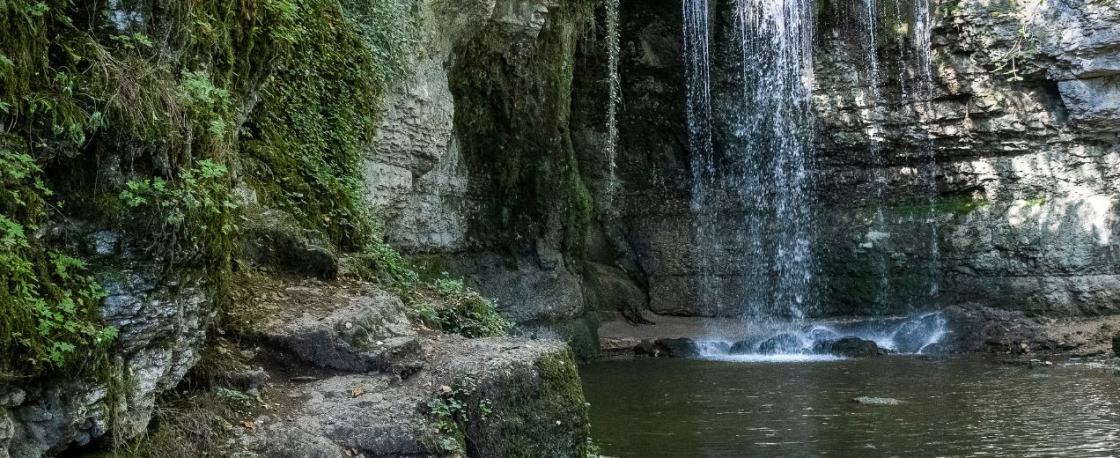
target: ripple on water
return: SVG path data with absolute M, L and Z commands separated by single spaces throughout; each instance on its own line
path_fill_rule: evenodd
M 1115 456 L 1120 449 L 1120 377 L 1082 365 L 1060 365 L 1043 369 L 1001 365 L 965 359 L 922 360 L 908 357 L 837 360 L 824 364 L 804 364 L 799 360 L 779 360 L 770 354 L 766 360 L 733 365 L 721 360 L 643 360 L 597 363 L 584 368 L 585 393 L 592 404 L 592 434 L 603 446 L 605 455 L 625 458 L 731 457 L 750 456 L 1043 456 L 1086 457 Z M 902 405 L 871 408 L 852 401 L 861 395 L 901 399 Z

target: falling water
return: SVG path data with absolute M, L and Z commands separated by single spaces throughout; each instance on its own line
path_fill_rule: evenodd
M 918 77 L 916 96 L 920 107 L 920 115 L 929 125 L 933 120 L 933 101 L 932 54 L 932 13 L 929 0 L 915 0 L 915 40 L 916 62 Z M 927 134 L 922 150 L 924 163 L 922 175 L 927 187 L 928 206 L 927 219 L 930 235 L 929 245 L 930 257 L 928 268 L 929 285 L 929 296 L 934 297 L 939 295 L 941 274 L 940 253 L 938 237 L 936 200 L 937 194 L 937 167 L 932 135 Z
M 811 242 L 813 229 L 810 178 L 812 144 L 814 137 L 810 87 L 812 80 L 813 0 L 735 0 L 731 3 L 733 26 L 725 47 L 735 50 L 727 62 L 719 62 L 718 70 L 738 73 L 718 89 L 718 109 L 713 110 L 710 50 L 712 33 L 709 6 L 706 0 L 685 0 L 685 43 L 688 90 L 688 111 L 693 175 L 693 203 L 701 307 L 709 314 L 739 316 L 752 322 L 801 320 L 815 300 L 812 287 L 815 265 Z M 713 148 L 713 134 L 719 134 L 718 148 Z
M 712 208 L 715 185 L 711 181 L 715 174 L 712 137 L 711 82 L 710 60 L 711 14 L 709 8 L 709 0 L 683 0 L 684 26 L 684 47 L 687 102 L 686 106 L 689 136 L 690 164 L 694 177 L 693 183 L 692 210 L 696 217 L 693 234 L 697 255 L 696 265 L 698 280 L 697 300 L 707 313 L 721 302 L 712 294 L 717 288 L 714 284 L 716 276 L 714 270 L 716 253 L 720 252 L 713 228 L 716 216 Z
M 866 83 L 870 94 L 868 118 L 868 133 L 870 164 L 874 174 L 873 179 L 874 204 L 875 208 L 872 225 L 872 232 L 878 235 L 887 233 L 883 204 L 886 167 L 886 160 L 881 141 L 882 127 L 877 116 L 876 109 L 882 98 L 880 85 L 881 81 L 877 38 L 877 0 L 863 0 L 861 27 L 864 34 L 863 38 L 866 70 Z M 884 247 L 875 247 L 875 258 L 878 287 L 877 292 L 877 302 L 881 307 L 890 299 L 891 284 L 888 277 L 886 253 Z
M 621 85 L 619 71 L 620 38 L 619 23 L 619 0 L 606 0 L 606 17 L 607 37 L 606 41 L 608 52 L 608 73 L 609 95 L 607 103 L 607 126 L 608 136 L 606 144 L 606 154 L 609 164 L 608 198 L 613 198 L 614 192 L 617 186 L 616 159 L 618 139 L 619 135 L 617 121 L 617 114 L 618 106 L 621 100 Z

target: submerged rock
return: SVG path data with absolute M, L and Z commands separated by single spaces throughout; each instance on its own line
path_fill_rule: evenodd
M 866 396 L 854 398 L 854 402 L 855 401 L 861 404 L 867 405 L 880 406 L 887 406 L 900 405 L 902 402 L 896 399 L 891 398 L 879 397 L 869 397 Z
M 855 358 L 879 356 L 887 354 L 887 351 L 879 347 L 875 342 L 854 337 L 848 337 L 832 342 L 819 342 L 814 345 L 814 353 L 829 354 L 838 356 Z

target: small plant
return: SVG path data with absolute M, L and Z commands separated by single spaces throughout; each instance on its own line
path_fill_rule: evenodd
M 461 448 L 463 431 L 461 425 L 470 422 L 473 414 L 480 420 L 484 421 L 493 414 L 491 403 L 486 399 L 480 399 L 477 404 L 477 409 L 471 410 L 469 400 L 473 390 L 460 387 L 454 388 L 443 386 L 439 395 L 428 403 L 430 414 L 435 417 L 437 430 L 442 436 L 439 441 L 440 448 L 446 451 L 455 451 Z
M 396 287 L 405 293 L 411 292 L 414 287 L 420 283 L 419 275 L 400 254 L 389 245 L 379 240 L 375 240 L 365 245 L 360 256 L 363 267 L 368 268 L 371 275 L 383 275 Z
M 586 440 L 586 458 L 600 458 L 602 453 L 601 447 L 589 436 Z
M 202 249 L 212 250 L 224 240 L 229 240 L 238 228 L 233 222 L 231 213 L 238 207 L 229 200 L 228 186 L 225 179 L 227 168 L 210 160 L 199 160 L 196 168 L 180 172 L 176 180 L 166 180 L 159 177 L 128 182 L 119 195 L 119 200 L 128 208 L 146 211 L 138 217 L 142 226 L 153 231 L 165 250 L 176 259 L 193 259 Z
M 80 260 L 43 246 L 44 242 L 34 235 L 44 221 L 48 197 L 53 195 L 40 178 L 41 171 L 34 159 L 28 155 L 11 150 L 0 144 L 0 354 L 6 355 L 0 361 L 0 373 L 10 369 L 38 372 L 46 368 L 68 369 L 92 353 L 105 350 L 117 338 L 117 330 L 100 322 L 99 306 L 104 294 L 99 285 L 87 275 L 85 264 Z
M 444 278 L 435 281 L 431 286 L 434 298 L 423 296 L 414 300 L 413 317 L 431 328 L 462 335 L 471 338 L 505 336 L 514 325 L 499 314 L 494 303 L 467 286 L 460 280 Z

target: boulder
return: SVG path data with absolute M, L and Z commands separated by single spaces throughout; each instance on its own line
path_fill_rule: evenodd
M 383 371 L 405 376 L 423 368 L 421 341 L 407 317 L 405 307 L 399 298 L 383 291 L 375 290 L 362 291 L 361 287 L 339 288 L 322 285 L 310 284 L 285 288 L 282 303 L 263 297 L 256 306 L 261 310 L 271 310 L 268 320 L 259 331 L 266 340 L 290 351 L 305 362 L 321 367 L 354 372 Z
M 754 352 L 755 346 L 753 342 L 744 340 L 736 342 L 728 348 L 728 353 L 733 355 L 737 355 L 748 354 Z
M 770 354 L 793 353 L 799 352 L 803 347 L 801 339 L 791 334 L 782 334 L 771 338 L 759 344 L 758 352 L 764 354 Z
M 855 358 L 879 356 L 887 354 L 887 351 L 879 347 L 875 342 L 854 337 L 848 337 L 832 342 L 818 342 L 814 347 L 814 353 L 830 354 L 838 356 Z
M 687 338 L 677 338 L 675 339 L 661 339 L 657 341 L 660 347 L 665 349 L 669 356 L 673 357 L 688 358 L 692 358 L 700 356 L 700 347 L 694 340 Z

